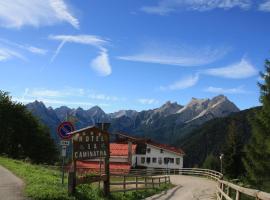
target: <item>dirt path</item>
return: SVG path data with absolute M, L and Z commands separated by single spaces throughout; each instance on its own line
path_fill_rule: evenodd
M 8 170 L 0 165 L 0 200 L 23 200 L 26 198 L 23 198 L 22 191 L 24 184 L 22 180 L 17 177 Z
M 215 198 L 215 192 L 216 184 L 215 182 L 205 178 L 196 177 L 179 175 L 172 175 L 171 178 L 171 182 L 176 185 L 177 185 L 177 187 L 157 195 L 147 198 L 145 199 L 148 200 L 214 200 Z

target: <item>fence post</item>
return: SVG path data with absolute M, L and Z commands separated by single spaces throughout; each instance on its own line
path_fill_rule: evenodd
M 151 180 L 152 178 L 152 187 L 154 190 L 154 178 L 152 176 Z
M 231 187 L 227 186 L 227 195 L 230 196 L 230 188 Z
M 126 185 L 126 176 L 124 174 L 123 181 L 123 185 L 124 193 L 125 195 Z
M 136 175 L 135 179 L 136 185 L 136 192 L 138 188 L 138 177 Z
M 235 200 L 240 200 L 240 194 L 238 190 L 236 192 L 236 196 Z
M 170 179 L 170 175 L 168 178 L 169 178 L 169 183 L 171 183 Z
M 159 178 L 159 188 L 160 186 L 160 176 Z
M 147 177 L 144 177 L 145 187 L 146 189 L 147 187 Z

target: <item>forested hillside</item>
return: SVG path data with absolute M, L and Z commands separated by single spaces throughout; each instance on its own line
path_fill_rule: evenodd
M 247 144 L 250 138 L 251 134 L 251 130 L 249 118 L 252 118 L 254 115 L 254 111 L 261 108 L 257 107 L 255 108 L 249 109 L 232 114 L 230 116 L 222 118 L 217 118 L 209 121 L 198 128 L 194 130 L 184 138 L 175 142 L 175 144 L 183 148 L 186 154 L 184 163 L 186 167 L 202 166 L 207 156 L 212 155 L 218 158 L 220 154 L 224 152 L 226 148 L 229 129 L 229 127 L 232 122 L 236 122 L 236 131 L 238 134 L 237 136 L 243 145 Z
M 4 154 L 10 157 L 15 158 L 23 159 L 28 158 L 32 161 L 36 163 L 53 163 L 57 157 L 57 153 L 55 145 L 52 138 L 50 138 L 49 129 L 40 123 L 22 104 L 11 101 L 11 97 L 7 93 L 0 90 L 0 154 Z

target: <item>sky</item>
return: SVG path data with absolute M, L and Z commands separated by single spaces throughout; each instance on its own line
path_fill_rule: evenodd
M 123 109 L 129 109 L 142 110 L 156 108 L 168 101 L 176 102 L 182 105 L 186 104 L 193 98 L 212 98 L 220 94 L 224 94 L 241 109 L 244 109 L 259 105 L 259 89 L 256 82 L 261 82 L 259 72 L 264 70 L 264 60 L 270 57 L 270 0 L 253 1 L 249 0 L 107 0 L 1 0 L 0 5 L 0 90 L 9 92 L 15 102 L 29 103 L 35 100 L 43 101 L 47 106 L 58 107 L 64 105 L 74 108 L 80 107 L 88 109 L 95 105 L 100 106 L 105 112 L 112 112 Z

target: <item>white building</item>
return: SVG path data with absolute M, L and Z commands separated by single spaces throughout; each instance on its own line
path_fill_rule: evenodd
M 132 146 L 132 153 L 129 153 L 128 160 L 129 160 L 132 167 L 134 168 L 138 167 L 155 168 L 176 169 L 183 168 L 183 158 L 185 154 L 181 149 L 166 145 L 155 143 L 152 141 L 148 139 L 144 139 L 132 137 L 127 135 L 118 133 L 117 136 L 116 142 L 119 143 L 129 143 L 130 145 L 130 150 Z M 134 144 L 136 144 L 136 145 L 134 148 Z

